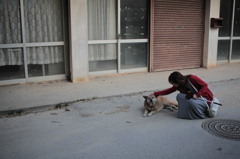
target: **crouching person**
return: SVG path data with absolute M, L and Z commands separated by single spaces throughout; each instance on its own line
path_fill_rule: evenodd
M 214 99 L 213 94 L 209 89 L 207 84 L 201 79 L 198 77 L 194 75 L 183 75 L 179 72 L 175 72 L 171 73 L 168 79 L 170 84 L 172 85 L 172 87 L 161 91 L 155 92 L 153 93 L 156 97 L 160 95 L 167 95 L 172 93 L 176 91 L 180 92 L 177 96 L 176 98 L 178 102 L 178 107 L 179 105 L 177 117 L 183 119 L 203 119 L 208 117 L 208 111 L 207 111 L 213 100 Z

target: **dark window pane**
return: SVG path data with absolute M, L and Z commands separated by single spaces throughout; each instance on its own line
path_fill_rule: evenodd
M 42 76 L 55 75 L 64 74 L 64 63 L 62 62 L 58 62 L 60 63 L 50 64 L 29 64 L 28 67 L 28 73 L 29 77 L 35 77 Z
M 62 46 L 50 46 L 48 47 L 31 47 L 26 49 L 28 62 L 28 69 L 29 77 L 44 76 L 49 75 L 64 74 L 64 47 Z
M 58 62 L 60 63 L 46 64 L 45 67 L 45 75 L 56 75 L 63 74 L 65 73 L 64 66 L 64 62 Z
M 34 64 L 29 64 L 28 67 L 28 76 L 31 77 L 43 76 L 43 67 L 44 65 L 37 64 L 33 65 Z
M 117 45 L 115 44 L 92 44 L 91 46 L 90 44 L 88 48 L 89 52 L 89 70 L 90 72 L 101 71 L 112 70 L 116 70 L 117 68 Z
M 117 70 L 117 60 L 106 60 L 102 61 L 90 61 L 89 64 L 89 72 L 105 71 L 110 70 Z
M 132 43 L 128 43 L 124 44 L 121 44 L 121 69 L 127 69 L 136 68 L 147 67 L 147 43 L 140 43 L 136 44 Z
M 221 0 L 220 13 L 220 17 L 223 18 L 223 27 L 219 29 L 219 36 L 222 37 L 230 36 L 231 25 L 232 17 L 232 0 Z
M 230 40 L 219 40 L 218 43 L 218 47 L 217 60 L 221 61 L 222 60 L 228 60 L 229 52 L 230 44 Z
M 14 48 L 10 49 L 0 49 L 0 80 L 5 80 L 16 79 L 25 78 L 24 67 L 24 63 L 23 52 L 21 48 Z
M 234 29 L 233 36 L 240 36 L 240 0 L 236 0 L 235 3 L 235 10 L 234 25 Z
M 121 38 L 124 39 L 136 39 L 147 38 L 148 36 L 148 1 L 146 0 L 121 0 Z
M 240 40 L 233 40 L 232 55 L 232 60 L 239 59 L 240 59 Z

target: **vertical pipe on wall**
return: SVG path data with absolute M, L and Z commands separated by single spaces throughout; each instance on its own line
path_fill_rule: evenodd
M 230 39 L 229 56 L 228 62 L 231 63 L 232 54 L 232 50 L 233 38 L 234 22 L 235 12 L 235 0 L 233 0 L 232 16 L 231 26 Z
M 149 72 L 153 72 L 153 56 L 154 52 L 153 48 L 154 50 L 154 44 L 153 46 L 154 42 L 154 0 L 151 0 L 150 3 L 150 56 L 149 61 L 150 59 L 149 64 Z
M 120 31 L 121 23 L 121 14 L 120 16 L 121 12 L 121 9 L 120 2 L 121 4 L 120 0 L 118 0 L 117 3 L 117 14 L 118 18 L 117 25 L 117 51 L 118 49 L 117 54 L 117 64 L 118 62 L 117 67 L 118 65 L 117 70 L 117 72 L 120 73 L 121 65 L 121 46 L 120 42 L 121 36 L 121 29 Z
M 21 19 L 22 35 L 23 50 L 24 58 L 24 63 L 25 77 L 28 82 L 28 66 L 27 57 L 26 48 L 26 44 L 25 29 L 24 14 L 23 0 L 20 0 L 20 9 Z

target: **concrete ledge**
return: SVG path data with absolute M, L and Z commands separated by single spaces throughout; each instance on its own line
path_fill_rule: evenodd
M 14 114 L 19 112 L 21 115 L 22 109 L 26 112 L 31 111 L 37 109 L 43 110 L 48 109 L 54 109 L 54 107 L 60 103 L 61 104 L 68 103 L 74 101 L 79 101 L 88 99 L 105 97 L 121 95 L 125 95 L 133 93 L 140 92 L 155 90 L 161 90 L 167 88 L 171 86 L 168 82 L 167 78 L 172 71 L 163 71 L 165 72 L 143 73 L 139 73 L 116 76 L 101 77 L 95 78 L 87 78 L 80 76 L 73 83 L 66 81 L 56 81 L 36 83 L 32 83 L 17 85 L 13 85 L 1 87 L 0 92 L 0 99 L 1 103 L 0 110 L 2 113 L 6 114 L 10 113 L 9 110 Z M 196 69 L 189 69 L 179 70 L 183 75 L 192 74 L 196 75 L 212 86 L 212 82 L 232 80 L 235 79 L 240 79 L 240 71 L 239 73 L 240 63 L 236 64 L 223 64 L 218 66 L 211 69 L 200 68 Z M 90 81 L 88 82 L 81 82 L 83 81 Z
M 0 111 L 0 118 L 10 117 L 21 116 L 28 114 L 35 113 L 43 112 L 51 110 L 60 109 L 65 109 L 65 111 L 69 111 L 69 109 L 67 107 L 71 104 L 78 102 L 85 102 L 101 98 L 122 97 L 121 96 L 137 95 L 146 92 L 152 92 L 157 90 L 153 90 L 151 91 L 147 91 L 139 92 L 124 94 L 109 96 L 99 97 L 95 97 L 83 99 L 79 99 L 74 101 L 72 101 L 56 104 L 49 105 L 37 106 L 28 108 L 14 109 L 10 110 Z
M 9 117 L 20 116 L 32 113 L 37 113 L 46 111 L 50 110 L 57 109 L 56 106 L 57 105 L 47 105 L 43 106 L 39 106 L 27 108 L 16 109 L 12 110 L 0 111 L 0 118 Z

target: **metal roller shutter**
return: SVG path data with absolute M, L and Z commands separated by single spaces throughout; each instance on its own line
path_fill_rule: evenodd
M 152 18 L 151 27 L 151 67 L 151 71 L 157 71 L 179 69 L 200 67 L 202 63 L 203 42 L 204 28 L 204 1 L 200 0 L 189 0 L 185 1 L 179 0 L 153 0 L 151 5 L 153 9 L 151 13 Z

